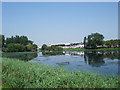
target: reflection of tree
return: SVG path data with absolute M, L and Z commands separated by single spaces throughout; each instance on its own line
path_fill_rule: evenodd
M 22 52 L 24 53 L 6 53 L 2 55 L 2 57 L 13 58 L 20 59 L 21 60 L 28 61 L 38 56 L 37 53 L 26 53 Z
M 119 59 L 120 61 L 120 51 L 119 50 L 115 50 L 113 51 L 108 51 L 104 52 L 104 57 L 112 59 Z
M 102 65 L 105 63 L 103 59 L 104 57 L 103 58 L 103 53 L 99 53 L 96 51 L 92 51 L 88 52 L 83 52 L 85 53 L 84 58 L 85 62 L 92 66 L 97 67 L 101 66 Z
M 66 55 L 62 52 L 42 52 L 43 55 L 50 55 L 48 56 L 57 55 Z
M 120 60 L 120 51 L 116 50 L 112 51 L 85 51 L 84 53 L 84 57 L 85 63 L 89 64 L 93 66 L 97 66 L 98 67 L 104 64 L 105 63 L 103 59 L 106 58 L 110 59 L 114 60 L 112 59 L 116 59 Z

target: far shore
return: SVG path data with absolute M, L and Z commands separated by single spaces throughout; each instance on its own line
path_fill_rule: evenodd
M 65 51 L 69 50 L 72 51 L 81 51 L 94 50 L 120 50 L 120 48 L 103 48 L 95 49 L 91 49 L 79 48 L 64 48 Z

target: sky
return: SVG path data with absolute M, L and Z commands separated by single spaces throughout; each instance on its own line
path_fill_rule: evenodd
M 3 2 L 2 5 L 2 34 L 3 34 L 7 37 L 9 37 L 17 35 L 22 35 L 29 36 L 27 37 L 40 47 L 43 44 L 53 44 L 70 43 L 83 42 L 84 37 L 96 32 L 104 35 L 104 40 L 117 39 L 118 37 L 118 3 L 116 2 Z

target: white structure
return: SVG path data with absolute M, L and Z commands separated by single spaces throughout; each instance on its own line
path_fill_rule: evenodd
M 82 43 L 81 43 L 77 45 L 72 45 L 68 44 L 70 45 L 61 46 L 59 47 L 66 48 L 84 48 L 84 44 Z
M 68 43 L 62 44 L 64 43 L 60 44 L 50 44 L 47 46 L 57 45 L 62 48 L 84 48 L 84 43 L 80 43 L 76 45 Z

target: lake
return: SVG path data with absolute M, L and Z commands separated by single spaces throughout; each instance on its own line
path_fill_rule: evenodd
M 15 58 L 23 60 L 30 62 L 38 63 L 46 65 L 50 65 L 51 66 L 64 68 L 71 71 L 73 70 L 86 71 L 86 70 L 88 71 L 97 72 L 101 74 L 108 75 L 120 75 L 120 72 L 118 72 L 119 68 L 118 66 L 120 65 L 120 51 L 115 50 L 113 51 L 71 51 L 55 52 L 49 52 L 51 53 L 45 52 L 36 52 L 38 53 L 32 52 L 20 52 L 16 53 L 18 52 L 12 53 L 3 53 L 3 55 L 1 56 L 11 58 Z

